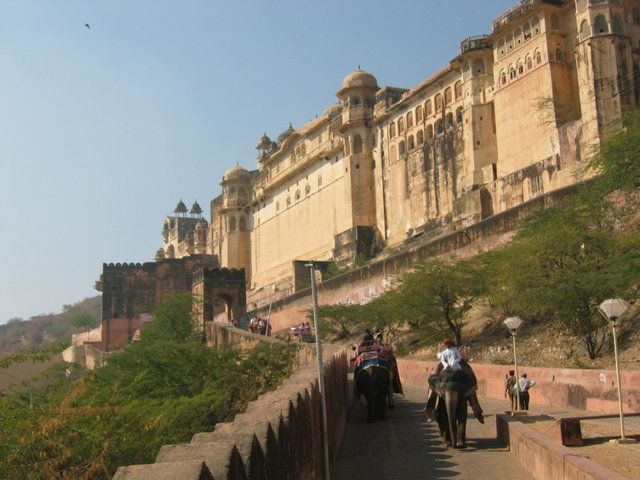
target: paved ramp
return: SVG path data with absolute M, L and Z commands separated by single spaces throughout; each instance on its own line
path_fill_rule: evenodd
M 366 410 L 362 407 L 357 407 L 352 410 L 344 443 L 332 476 L 332 480 L 350 480 L 365 479 L 369 480 L 458 479 L 481 480 L 507 479 L 528 480 L 534 479 L 506 449 L 497 443 L 494 414 L 503 412 L 509 405 L 508 400 L 480 399 L 486 415 L 485 424 L 481 425 L 471 414 L 467 426 L 467 450 L 444 449 L 435 423 L 426 423 L 426 418 L 421 411 L 426 398 L 425 388 L 405 387 L 405 398 L 395 394 L 396 409 L 389 412 L 386 420 L 370 424 L 366 422 Z

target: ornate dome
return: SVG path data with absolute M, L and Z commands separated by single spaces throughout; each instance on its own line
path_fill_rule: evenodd
M 190 212 L 188 213 L 192 214 L 196 214 L 198 215 L 202 213 L 202 210 L 200 206 L 197 201 L 195 201 L 191 208 Z
M 290 123 L 288 128 L 278 136 L 277 140 L 279 144 L 283 143 L 295 130 L 293 128 L 291 123 Z
M 271 148 L 271 141 L 269 137 L 265 133 L 260 139 L 257 144 L 256 149 L 263 150 L 267 150 Z
M 245 169 L 239 166 L 235 166 L 227 171 L 223 177 L 223 182 L 234 180 L 246 180 L 250 178 L 250 173 Z
M 186 206 L 180 198 L 180 200 L 174 210 L 174 213 L 187 213 L 187 209 Z
M 354 87 L 366 87 L 379 89 L 376 78 L 372 75 L 362 70 L 358 69 L 344 78 L 341 90 Z

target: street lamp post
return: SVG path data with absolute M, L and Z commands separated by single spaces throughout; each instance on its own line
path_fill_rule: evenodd
M 521 409 L 520 408 L 520 401 L 519 380 L 518 365 L 517 361 L 516 340 L 516 333 L 518 329 L 524 322 L 521 317 L 515 316 L 506 318 L 503 323 L 510 333 L 512 337 L 513 343 L 514 365 L 515 374 L 516 378 L 516 388 L 517 410 Z
M 624 314 L 628 307 L 627 303 L 621 299 L 609 299 L 602 302 L 599 306 L 599 310 L 607 319 L 611 324 L 613 340 L 617 385 L 618 400 L 620 420 L 621 438 L 613 441 L 617 443 L 635 443 L 635 439 L 625 438 L 624 425 L 624 418 L 622 400 L 621 378 L 620 373 L 617 348 L 616 321 Z
M 330 479 L 330 470 L 327 423 L 326 396 L 323 371 L 324 369 L 320 336 L 319 320 L 315 273 L 316 265 L 311 262 L 304 265 L 310 269 L 312 302 L 315 333 L 315 338 L 317 362 L 317 370 L 319 390 L 321 400 L 323 447 L 324 466 L 326 480 Z

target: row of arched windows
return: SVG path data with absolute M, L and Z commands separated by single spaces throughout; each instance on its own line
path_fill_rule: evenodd
M 229 186 L 224 189 L 224 193 L 228 194 L 229 195 L 233 195 L 237 194 L 241 196 L 246 195 L 246 189 L 242 186 L 238 187 L 237 190 L 235 186 L 231 185 L 232 186 Z
M 419 124 L 435 113 L 439 113 L 447 106 L 456 101 L 462 99 L 462 81 L 458 80 L 453 87 L 448 87 L 444 90 L 444 94 L 439 92 L 432 98 L 426 100 L 424 104 L 419 105 L 414 109 L 390 124 L 389 129 L 389 137 L 394 138 L 397 134 L 401 134 Z
M 398 153 L 402 155 L 425 143 L 425 140 L 428 141 L 432 139 L 436 136 L 442 134 L 446 131 L 451 130 L 462 124 L 463 116 L 463 111 L 462 107 L 458 107 L 454 116 L 453 112 L 448 112 L 444 119 L 440 118 L 436 122 L 426 125 L 425 130 L 419 129 L 415 135 L 409 135 L 406 140 L 401 140 L 398 144 Z
M 598 35 L 607 34 L 610 32 L 617 34 L 624 35 L 624 25 L 622 19 L 619 15 L 614 15 L 611 24 L 605 14 L 599 14 L 594 19 L 593 25 L 590 25 L 587 20 L 583 20 L 580 25 L 580 39 L 583 40 L 593 35 Z M 640 11 L 638 13 L 640 16 Z
M 498 41 L 496 45 L 497 51 L 497 56 L 501 57 L 511 52 L 535 36 L 541 33 L 540 18 L 536 16 L 530 21 L 525 22 L 522 28 L 517 28 L 513 33 L 509 33 Z M 559 20 L 556 14 L 553 14 L 551 19 L 552 27 L 559 30 L 560 25 Z
M 287 195 L 286 200 L 286 206 L 289 207 L 295 201 L 299 201 L 301 198 L 301 189 L 296 189 L 294 193 L 293 198 L 291 195 Z M 304 189 L 305 196 L 309 196 L 311 192 L 311 184 L 307 183 Z M 317 180 L 317 185 L 319 189 L 322 185 L 323 181 L 322 175 L 318 175 Z M 276 211 L 280 211 L 280 202 L 276 200 Z
M 524 58 L 524 62 L 520 57 L 514 64 L 510 64 L 507 68 L 500 71 L 499 76 L 501 86 L 506 84 L 542 64 L 542 54 L 540 49 L 535 49 L 534 54 L 527 54 Z M 557 61 L 565 61 L 565 55 L 561 48 L 557 47 L 554 53 L 554 59 Z

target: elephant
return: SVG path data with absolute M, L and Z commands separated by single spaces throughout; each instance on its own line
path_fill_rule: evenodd
M 389 371 L 386 367 L 379 365 L 372 365 L 355 370 L 356 396 L 364 395 L 367 403 L 367 422 L 373 422 L 377 420 L 383 420 L 385 417 L 385 411 L 388 397 L 391 397 L 390 390 L 391 380 Z
M 437 395 L 435 411 L 435 417 L 445 444 L 454 448 L 466 448 L 467 401 L 471 404 L 474 414 L 480 422 L 484 423 L 482 411 L 476 395 L 477 385 L 477 380 L 473 371 L 467 362 L 462 362 L 462 370 L 442 369 L 429 377 L 429 386 Z

